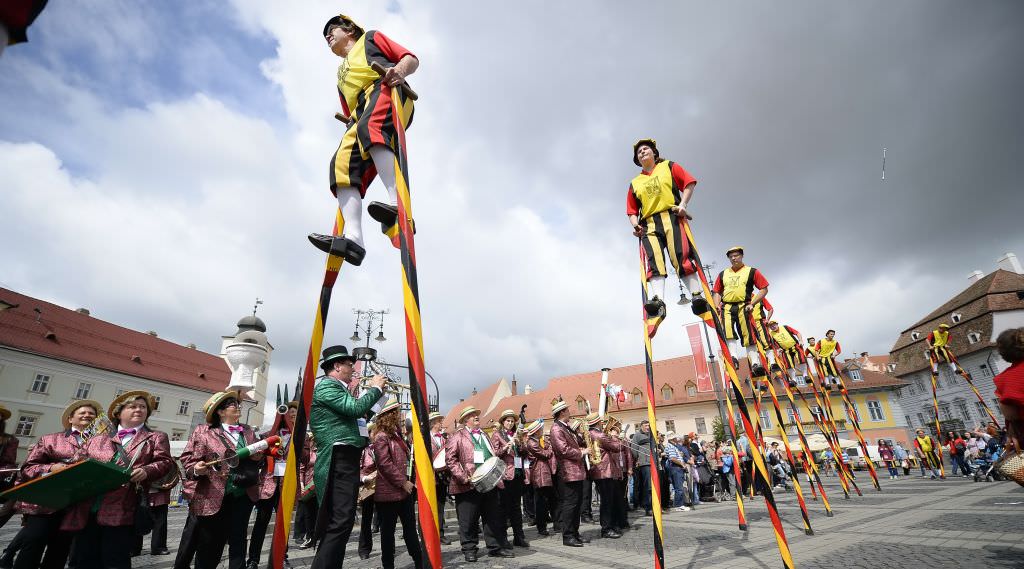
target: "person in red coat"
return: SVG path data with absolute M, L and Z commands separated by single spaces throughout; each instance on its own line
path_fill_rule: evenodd
M 480 410 L 468 405 L 462 412 L 459 419 L 460 427 L 447 442 L 445 447 L 446 465 L 451 475 L 449 491 L 455 498 L 461 546 L 466 562 L 476 562 L 479 539 L 479 521 L 481 517 L 487 530 L 483 533 L 490 557 L 515 557 L 507 538 L 497 490 L 503 487 L 503 482 L 499 481 L 496 489 L 481 493 L 470 482 L 477 467 L 483 465 L 486 460 L 495 455 L 487 436 L 480 429 Z
M 551 534 L 547 529 L 547 523 L 556 521 L 557 513 L 557 499 L 554 488 L 555 459 L 549 445 L 542 445 L 541 440 L 543 433 L 543 421 L 538 420 L 525 427 L 525 432 L 527 437 L 525 452 L 530 461 L 530 483 L 534 491 L 535 509 L 535 522 L 539 535 L 547 537 Z
M 375 513 L 375 503 L 371 495 L 360 500 L 360 528 L 358 540 L 358 553 L 361 560 L 368 559 L 373 549 L 373 532 Z M 372 445 L 372 443 L 362 450 L 360 461 L 360 481 L 361 487 L 359 495 L 363 495 L 362 487 L 369 487 L 372 481 L 375 485 L 375 479 L 377 475 L 376 460 Z M 369 421 L 368 428 L 371 432 L 375 427 L 375 421 Z
M 505 462 L 505 471 L 503 476 L 504 488 L 499 491 L 499 498 L 502 510 L 508 526 L 512 528 L 514 538 L 512 542 L 514 546 L 528 548 L 529 544 L 526 540 L 523 530 L 522 507 L 522 497 L 526 482 L 523 461 L 523 451 L 517 441 L 516 419 L 518 415 L 511 409 L 505 409 L 499 417 L 499 424 L 491 434 L 490 441 L 496 455 Z
M 621 436 L 621 422 L 609 415 L 607 420 L 610 424 L 606 428 L 608 435 L 619 441 L 619 450 L 614 452 L 613 461 L 618 465 L 617 476 L 612 476 L 616 483 L 616 489 L 614 498 L 618 504 L 613 511 L 613 523 L 616 530 L 621 534 L 631 526 L 628 520 L 628 501 L 627 497 L 628 481 L 633 475 L 634 463 L 632 453 Z
M 587 450 L 584 441 L 566 422 L 569 417 L 568 404 L 563 401 L 558 401 L 552 407 L 554 422 L 551 431 L 551 445 L 558 464 L 558 492 L 560 500 L 559 508 L 563 539 L 563 546 L 582 547 L 585 542 L 579 532 L 582 504 L 583 487 L 587 480 L 587 473 L 583 458 Z
M 82 446 L 87 457 L 102 462 L 113 462 L 130 470 L 130 482 L 95 499 L 86 500 L 69 508 L 61 524 L 61 530 L 78 532 L 72 546 L 71 563 L 78 569 L 98 567 L 113 568 L 130 568 L 132 548 L 135 542 L 135 516 L 140 500 L 147 500 L 149 485 L 166 475 L 174 465 L 167 434 L 149 429 L 146 422 L 156 402 L 153 396 L 144 391 L 129 391 L 115 398 L 106 412 L 116 431 L 100 433 L 89 438 Z
M 180 457 L 186 479 L 196 481 L 196 486 L 189 504 L 191 513 L 196 517 L 194 532 L 196 540 L 196 569 L 215 569 L 220 562 L 225 545 L 229 547 L 229 569 L 241 569 L 245 562 L 248 521 L 259 492 L 258 481 L 258 463 L 263 460 L 263 453 L 255 453 L 247 460 L 253 464 L 247 465 L 243 462 L 231 469 L 226 463 L 207 464 L 235 450 L 256 442 L 256 435 L 250 426 L 239 424 L 241 393 L 233 391 L 215 393 L 203 406 L 207 424 L 198 426 L 191 435 Z
M 997 338 L 997 349 L 1004 360 L 1011 363 L 1010 367 L 994 377 L 995 391 L 1006 424 L 1007 442 L 1020 452 L 1024 449 L 1021 444 L 1024 439 L 1024 328 L 1016 328 L 1003 331 Z
M 595 442 L 601 450 L 601 460 L 596 464 L 591 465 L 589 472 L 591 479 L 595 481 L 600 500 L 600 511 L 599 516 L 601 528 L 601 537 L 615 539 L 619 538 L 623 535 L 616 530 L 615 523 L 619 519 L 618 502 L 615 496 L 618 485 L 615 480 L 623 475 L 618 459 L 618 454 L 621 450 L 622 444 L 620 440 L 605 433 L 603 429 L 603 421 L 597 413 L 592 413 L 586 417 L 587 426 L 591 440 Z
M 395 532 L 397 521 L 401 518 L 404 542 L 416 568 L 422 568 L 422 556 L 416 531 L 416 520 L 414 510 L 415 485 L 410 481 L 409 448 L 400 431 L 401 415 L 398 400 L 392 400 L 381 409 L 376 418 L 372 444 L 378 471 L 373 499 L 378 513 L 381 548 L 381 561 L 383 569 L 394 569 L 395 545 Z
M 58 511 L 25 502 L 18 502 L 15 506 L 17 511 L 23 515 L 23 526 L 8 548 L 10 555 L 17 554 L 12 566 L 21 569 L 34 569 L 38 567 L 49 569 L 63 568 L 67 563 L 73 536 L 72 532 L 60 531 L 60 525 L 66 511 Z M 79 400 L 71 403 L 62 414 L 63 431 L 42 436 L 31 448 L 19 475 L 19 482 L 27 482 L 50 473 L 55 473 L 85 457 L 83 434 L 93 422 L 102 407 L 99 402 L 92 400 Z

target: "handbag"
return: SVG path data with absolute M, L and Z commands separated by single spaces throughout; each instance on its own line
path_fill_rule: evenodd
M 993 468 L 1001 475 L 1017 483 L 1024 487 L 1024 456 L 1018 450 L 1011 450 L 1006 452 L 993 464 Z
M 153 529 L 154 525 L 154 521 L 149 502 L 147 493 L 143 491 L 137 493 L 138 497 L 136 504 L 134 523 L 135 535 L 142 536 L 149 534 Z

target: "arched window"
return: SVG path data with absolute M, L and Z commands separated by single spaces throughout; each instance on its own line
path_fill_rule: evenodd
M 688 382 L 686 385 L 686 392 L 688 397 L 696 397 L 697 393 L 697 389 L 696 385 L 692 382 Z
M 643 394 L 638 388 L 634 388 L 631 394 L 632 396 L 632 402 L 635 404 L 639 404 L 643 403 Z
M 578 411 L 585 411 L 586 409 L 586 400 L 582 396 L 578 396 L 576 402 Z
M 673 389 L 667 384 L 662 387 L 661 391 L 663 400 L 668 401 L 672 400 L 673 393 Z

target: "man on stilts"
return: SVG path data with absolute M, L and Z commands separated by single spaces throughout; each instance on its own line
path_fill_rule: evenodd
M 388 203 L 372 202 L 367 209 L 372 218 L 380 222 L 384 233 L 394 240 L 397 235 L 398 194 L 395 167 L 399 138 L 395 121 L 408 128 L 413 116 L 413 104 L 402 89 L 381 87 L 398 87 L 417 69 L 419 62 L 415 55 L 380 32 L 373 30 L 366 32 L 348 16 L 338 14 L 324 25 L 323 33 L 331 51 L 343 59 L 338 69 L 338 90 L 348 127 L 331 161 L 330 170 L 330 190 L 336 196 L 344 222 L 344 236 L 310 234 L 309 239 L 320 250 L 343 257 L 351 265 L 360 265 L 365 257 L 362 230 L 362 201 L 371 182 L 379 174 L 388 194 Z M 403 97 L 404 116 L 396 117 L 391 97 Z M 387 69 L 383 76 L 371 68 L 374 63 Z
M 744 248 L 735 246 L 726 251 L 731 266 L 720 273 L 716 279 L 712 290 L 715 304 L 721 316 L 727 340 L 732 354 L 746 352 L 752 373 L 752 377 L 762 377 L 767 374 L 760 362 L 753 331 L 749 323 L 748 314 L 752 314 L 755 309 L 761 310 L 761 303 L 768 291 L 769 282 L 758 269 L 744 264 Z
M 824 384 L 823 388 L 831 390 L 837 385 L 839 385 L 839 373 L 834 359 L 836 355 L 841 354 L 841 347 L 839 343 L 835 338 L 836 332 L 831 329 L 826 332 L 826 337 L 816 343 L 815 350 L 817 360 L 819 373 Z
M 667 251 L 670 262 L 692 297 L 688 298 L 683 294 L 681 302 L 694 302 L 694 313 L 706 312 L 706 301 L 701 295 L 701 284 L 696 272 L 699 268 L 693 262 L 690 255 L 691 245 L 679 225 L 679 218 L 690 218 L 686 209 L 697 180 L 678 164 L 661 158 L 654 139 L 641 139 L 633 145 L 633 162 L 643 170 L 631 181 L 627 196 L 626 212 L 636 237 L 640 237 L 646 258 L 649 297 L 645 308 L 650 325 L 654 331 L 666 315 L 665 288 L 667 272 L 663 251 Z
M 807 363 L 806 356 L 802 348 L 801 334 L 795 329 L 789 326 L 780 325 L 775 321 L 768 321 L 768 330 L 775 344 L 779 349 L 784 360 L 783 368 L 789 370 L 789 387 L 794 388 L 798 386 L 797 379 L 807 375 Z

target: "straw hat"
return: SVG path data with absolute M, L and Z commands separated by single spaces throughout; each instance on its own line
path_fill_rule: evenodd
M 558 413 L 568 408 L 568 403 L 564 401 L 556 401 L 552 406 L 552 415 L 553 417 L 558 415 Z
M 498 418 L 499 423 L 504 420 L 505 417 L 509 417 L 516 418 L 517 416 L 516 412 L 511 409 L 506 409 L 501 412 Z
M 601 422 L 603 420 L 598 413 L 592 412 L 585 417 L 585 420 L 588 427 L 592 426 Z
M 443 417 L 440 413 L 435 411 L 436 412 L 431 412 L 428 417 L 428 423 L 431 423 L 435 421 L 442 420 L 443 420 Z
M 396 399 L 390 399 L 385 405 L 377 414 L 378 416 L 382 416 L 387 413 L 393 411 L 398 410 L 400 407 L 399 401 Z
M 0 405 L 0 420 L 5 421 L 11 417 L 11 412 L 4 406 Z M 97 411 L 99 408 L 97 405 Z
M 141 390 L 132 390 L 124 393 L 116 397 L 109 406 L 107 411 L 107 415 L 110 420 L 116 424 L 119 420 L 118 416 L 123 406 L 132 401 L 139 398 L 144 398 L 147 404 L 148 413 L 151 414 L 156 405 L 155 398 L 148 392 Z
M 103 410 L 101 404 L 97 401 L 89 399 L 83 399 L 81 400 L 76 400 L 66 407 L 62 415 L 61 420 L 62 426 L 66 429 L 70 427 L 71 416 L 73 415 L 76 410 L 84 406 L 88 406 L 92 407 L 97 415 Z M 3 416 L 3 411 L 7 411 L 0 406 L 0 416 Z
M 474 414 L 480 415 L 480 410 L 472 406 L 467 406 L 461 413 L 459 417 L 459 422 L 462 423 L 470 416 Z
M 737 245 L 735 245 L 727 250 L 726 252 L 726 256 L 730 255 L 733 252 L 739 252 L 741 255 L 744 254 L 744 250 L 743 246 Z
M 242 399 L 241 393 L 238 391 L 223 391 L 216 393 L 207 400 L 203 405 L 203 409 L 207 423 L 212 422 L 214 414 L 219 406 L 226 400 L 233 397 L 241 403 Z
M 527 427 L 526 425 L 525 431 L 527 435 L 531 435 L 543 428 L 544 423 L 542 419 L 538 419 L 530 423 Z

